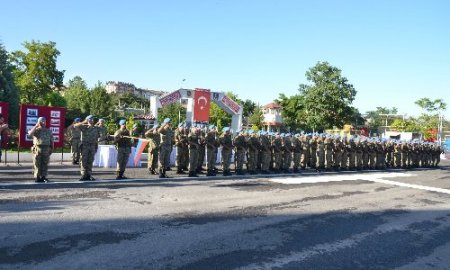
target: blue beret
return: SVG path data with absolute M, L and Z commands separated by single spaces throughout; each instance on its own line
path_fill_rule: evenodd
M 105 120 L 101 118 L 97 121 L 102 122 L 106 121 Z
M 74 121 L 76 122 L 80 122 L 81 120 L 81 118 L 75 118 Z
M 171 122 L 171 119 L 169 118 L 165 118 L 163 121 L 163 123 L 167 123 Z
M 230 128 L 229 127 L 225 127 L 221 130 L 224 132 L 226 132 L 230 130 Z
M 89 115 L 84 119 L 87 120 L 93 120 L 94 118 L 94 116 L 93 115 Z
M 214 129 L 215 127 L 214 123 L 213 125 L 212 123 L 210 126 L 209 124 L 209 129 Z
M 250 129 L 246 132 L 249 134 L 253 134 L 254 130 Z
M 119 121 L 119 125 L 125 125 L 126 124 L 126 120 L 122 119 Z
M 153 128 L 158 128 L 159 126 L 156 122 L 153 126 Z
M 38 123 L 42 122 L 46 122 L 46 118 L 44 117 L 39 117 L 37 121 Z

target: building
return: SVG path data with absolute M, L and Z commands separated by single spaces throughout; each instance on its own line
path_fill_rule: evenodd
M 282 106 L 276 103 L 269 103 L 269 104 L 262 106 L 263 116 L 263 125 L 265 130 L 270 131 L 279 131 L 281 126 L 283 125 L 282 116 L 281 114 L 282 110 Z
M 115 93 L 119 94 L 130 93 L 136 96 L 144 99 L 148 99 L 152 96 L 158 96 L 158 97 L 163 95 L 167 93 L 166 92 L 157 90 L 145 89 L 141 88 L 137 88 L 134 84 L 117 81 L 108 81 L 106 84 L 106 91 L 110 94 Z

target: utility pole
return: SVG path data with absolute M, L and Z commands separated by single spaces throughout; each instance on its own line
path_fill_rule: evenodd
M 391 116 L 401 116 L 403 117 L 403 121 L 404 123 L 404 119 L 405 115 L 399 114 L 379 114 L 379 116 L 384 116 L 386 117 L 385 121 L 385 125 L 384 128 L 385 126 L 384 136 L 386 136 L 387 127 L 391 127 L 389 126 L 388 125 L 388 117 Z

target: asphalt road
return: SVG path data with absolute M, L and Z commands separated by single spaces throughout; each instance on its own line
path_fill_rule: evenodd
M 127 174 L 141 179 L 119 181 L 107 180 L 85 183 L 75 181 L 78 174 L 76 166 L 53 166 L 50 175 L 54 182 L 46 184 L 34 184 L 26 167 L 0 167 L 0 269 L 450 269 L 450 162 L 445 161 L 440 169 L 396 170 L 380 172 L 322 173 L 306 172 L 300 175 L 227 177 L 173 178 L 165 179 L 149 178 L 144 169 L 130 169 Z M 102 179 L 113 179 L 113 170 L 96 170 L 96 176 Z

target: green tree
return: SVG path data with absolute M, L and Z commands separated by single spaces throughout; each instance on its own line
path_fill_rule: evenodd
M 369 127 L 372 131 L 378 133 L 380 128 L 386 126 L 386 121 L 388 121 L 387 125 L 390 125 L 390 121 L 397 119 L 398 119 L 399 116 L 393 116 L 397 114 L 398 112 L 397 108 L 393 107 L 389 109 L 390 108 L 384 107 L 376 107 L 376 109 L 372 111 L 367 111 L 365 117 Z M 392 116 L 388 116 L 388 115 L 392 115 Z
M 45 104 L 49 106 L 66 107 L 67 105 L 67 103 L 65 99 L 60 93 L 56 92 L 51 92 L 46 95 L 45 100 L 47 103 Z
M 263 112 L 259 106 L 254 109 L 253 114 L 250 115 L 248 121 L 251 126 L 252 124 L 252 129 L 258 130 L 262 129 L 263 125 Z M 258 129 L 255 129 L 256 127 Z M 255 128 L 253 128 L 254 126 Z
M 90 93 L 87 86 L 86 82 L 79 76 L 75 76 L 72 80 L 69 80 L 67 87 L 64 92 L 64 96 L 67 102 L 67 119 L 73 119 L 80 116 L 89 114 L 90 110 Z
M 15 81 L 20 91 L 20 99 L 21 103 L 29 103 L 43 105 L 47 105 L 49 101 L 45 98 L 51 97 L 48 94 L 54 90 L 57 91 L 63 88 L 63 83 L 64 71 L 57 70 L 57 57 L 61 54 L 56 48 L 56 43 L 52 42 L 42 43 L 34 40 L 30 42 L 26 42 L 23 44 L 27 52 L 20 51 L 16 51 L 11 54 L 11 57 L 14 68 L 13 72 L 15 76 Z
M 351 105 L 356 95 L 356 91 L 352 84 L 349 83 L 347 78 L 343 77 L 340 69 L 332 66 L 327 62 L 318 62 L 314 67 L 309 69 L 306 73 L 306 78 L 312 85 L 301 85 L 299 90 L 301 95 L 304 96 L 304 100 L 306 121 L 309 127 L 316 130 L 321 130 L 335 126 L 342 127 L 344 123 L 351 122 L 354 110 Z
M 158 123 L 162 123 L 162 121 L 166 118 L 170 118 L 173 125 L 173 126 L 177 126 L 179 123 L 179 117 L 181 114 L 180 121 L 185 121 L 186 109 L 178 102 L 176 102 L 159 109 L 158 114 Z
M 447 104 L 441 99 L 436 99 L 433 101 L 432 101 L 428 98 L 422 98 L 416 101 L 415 100 L 415 104 L 422 108 L 424 110 L 430 113 L 446 110 L 446 108 Z
M 283 121 L 284 125 L 292 130 L 305 129 L 309 129 L 306 121 L 305 108 L 305 100 L 304 96 L 298 94 L 290 97 L 288 97 L 284 94 L 280 94 L 279 98 L 274 101 L 282 106 L 282 113 Z
M 106 91 L 105 87 L 99 82 L 98 82 L 96 86 L 91 90 L 89 94 L 90 98 L 89 97 L 90 103 L 90 114 L 100 117 L 108 117 L 112 116 L 114 108 L 111 97 Z
M 8 53 L 0 42 L 0 101 L 9 102 L 9 122 L 11 127 L 18 127 L 19 103 L 19 97 L 18 90 L 15 84 L 14 79 L 12 72 L 13 68 L 8 59 Z

